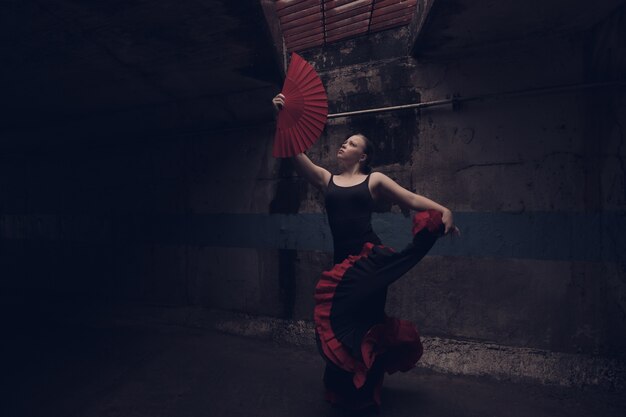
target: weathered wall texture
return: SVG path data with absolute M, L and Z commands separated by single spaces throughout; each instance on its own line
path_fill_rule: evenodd
M 321 140 L 308 153 L 315 162 L 335 170 L 334 151 L 348 134 L 361 131 L 377 143 L 376 166 L 405 187 L 441 202 L 455 211 L 464 236 L 455 243 L 447 242 L 390 289 L 388 311 L 414 321 L 425 335 L 567 352 L 621 356 L 626 348 L 626 274 L 620 233 L 626 208 L 625 154 L 626 96 L 623 89 L 593 89 L 526 95 L 463 103 L 458 111 L 443 107 L 331 120 Z M 195 305 L 291 319 L 312 319 L 312 292 L 320 272 L 330 266 L 329 239 L 320 193 L 294 176 L 290 163 L 271 158 L 272 122 L 246 128 L 177 135 L 174 121 L 168 133 L 157 140 L 119 140 L 98 146 L 71 144 L 32 152 L 18 150 L 0 155 L 0 274 L 3 293 L 75 294 L 140 304 Z M 625 73 L 623 9 L 586 34 L 538 39 L 465 52 L 462 56 L 442 56 L 418 59 L 406 56 L 408 31 L 399 29 L 345 42 L 302 54 L 318 68 L 327 88 L 331 112 L 434 100 L 458 94 L 462 97 L 567 84 L 615 81 Z M 381 236 L 409 215 L 393 207 L 396 216 L 380 218 Z M 601 227 L 579 225 L 595 219 L 608 224 Z M 589 251 L 575 242 L 590 238 Z M 269 106 L 270 94 L 257 103 Z M 193 126 L 192 115 L 180 121 Z M 242 106 L 252 106 L 243 97 Z
M 331 121 L 319 148 L 309 153 L 324 165 L 332 167 L 334 151 L 347 133 L 360 131 L 377 141 L 384 150 L 378 168 L 406 187 L 440 201 L 459 212 L 469 212 L 483 215 L 465 226 L 465 234 L 480 234 L 483 221 L 489 223 L 493 213 L 507 212 L 528 218 L 546 216 L 586 221 L 585 213 L 623 211 L 626 202 L 623 163 L 624 90 L 597 89 L 541 94 L 465 103 L 458 112 L 442 108 L 426 110 L 408 119 L 402 114 L 351 117 L 346 123 Z M 626 344 L 623 262 L 588 262 L 586 257 L 567 256 L 554 259 L 491 259 L 479 255 L 475 257 L 431 257 L 393 287 L 388 302 L 390 312 L 415 320 L 426 334 L 444 335 L 571 352 L 620 354 Z M 389 59 L 390 48 L 372 51 L 367 56 L 378 54 L 379 61 L 359 63 L 359 41 L 348 42 L 335 50 L 306 54 L 322 71 L 334 111 L 347 110 L 438 99 L 458 93 L 463 97 L 568 84 L 618 80 L 615 67 L 625 64 L 611 59 L 608 51 L 619 49 L 617 16 L 589 34 L 502 46 L 456 58 L 442 57 L 421 62 L 410 59 Z M 568 239 L 585 239 L 570 231 L 574 227 L 566 221 L 552 239 L 516 241 L 518 247 L 540 246 L 549 252 L 551 245 L 568 245 Z M 302 253 L 301 261 L 314 267 L 318 257 Z M 511 234 L 501 239 L 515 241 L 521 238 Z M 623 223 L 617 223 L 612 233 L 618 234 Z M 306 286 L 311 288 L 316 277 L 312 276 Z M 406 142 L 398 147 L 399 136 Z M 307 209 L 319 210 L 313 203 Z
M 476 256 L 441 256 L 427 258 L 406 277 L 393 286 L 388 298 L 388 311 L 417 322 L 425 334 L 474 339 L 516 346 L 527 346 L 560 351 L 620 355 L 626 345 L 625 287 L 623 258 L 612 256 L 624 244 L 608 245 L 597 260 L 583 251 L 569 252 L 570 241 L 587 238 L 576 234 L 576 222 L 590 222 L 594 213 L 605 213 L 607 222 L 621 217 L 625 206 L 623 127 L 626 115 L 623 90 L 594 88 L 588 90 L 527 95 L 463 103 L 459 111 L 442 108 L 374 116 L 356 116 L 344 121 L 331 121 L 320 145 L 309 154 L 323 165 L 333 166 L 334 151 L 347 133 L 360 131 L 374 139 L 382 150 L 378 168 L 406 187 L 432 198 L 467 216 L 457 216 L 468 243 L 481 244 L 477 236 L 499 227 L 497 213 L 517 215 L 522 223 L 545 217 L 562 225 L 537 239 L 527 235 L 491 235 L 485 238 L 485 248 L 493 244 L 489 239 L 515 242 L 511 257 L 495 256 L 476 246 Z M 580 83 L 603 82 L 619 79 L 616 68 L 625 65 L 609 53 L 620 47 L 618 17 L 614 17 L 590 34 L 542 39 L 469 53 L 461 58 L 443 56 L 420 61 L 409 58 L 393 58 L 393 48 L 386 47 L 393 39 L 378 39 L 384 47 L 363 54 L 358 40 L 319 52 L 304 54 L 321 69 L 332 105 L 331 112 L 440 99 L 459 93 L 462 97 Z M 565 246 L 562 256 L 526 258 L 527 247 L 548 253 L 553 245 Z M 315 269 L 320 257 L 300 252 L 299 257 L 302 270 Z M 609 240 L 623 231 L 623 222 L 608 228 Z M 317 276 L 306 274 L 306 288 L 310 291 Z M 313 302 L 309 301 L 301 318 L 307 318 Z M 319 206 L 311 202 L 305 209 L 317 212 Z M 374 60 L 358 62 L 362 55 Z

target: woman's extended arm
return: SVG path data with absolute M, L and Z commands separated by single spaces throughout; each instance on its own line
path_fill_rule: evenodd
M 452 231 L 456 234 L 460 234 L 458 229 L 454 224 L 452 212 L 447 208 L 423 196 L 419 195 L 407 190 L 399 185 L 389 177 L 381 173 L 373 173 L 371 177 L 372 187 L 376 195 L 384 198 L 405 208 L 416 210 L 422 210 L 433 209 L 442 212 L 442 221 L 445 226 L 445 233 Z

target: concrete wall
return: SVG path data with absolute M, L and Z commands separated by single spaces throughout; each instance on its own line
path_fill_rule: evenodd
M 626 102 L 624 89 L 593 89 L 465 102 L 459 110 L 436 108 L 333 120 L 309 155 L 314 161 L 333 170 L 335 150 L 348 133 L 363 132 L 377 143 L 376 168 L 414 191 L 446 204 L 455 212 L 464 237 L 456 242 L 444 241 L 408 275 L 392 287 L 388 301 L 388 312 L 415 321 L 425 335 L 567 352 L 622 356 L 626 345 L 626 290 L 623 227 L 626 193 L 623 146 Z M 206 115 L 179 112 L 167 119 L 167 133 L 157 137 L 120 131 L 114 141 L 70 141 L 52 146 L 14 148 L 0 155 L 0 281 L 3 295 L 57 297 L 75 294 L 78 298 L 160 305 L 196 305 L 290 319 L 312 319 L 312 292 L 320 272 L 331 265 L 330 240 L 319 192 L 294 176 L 289 162 L 271 159 L 273 123 L 267 118 L 253 126 L 223 130 L 191 129 Z M 439 99 L 459 93 L 461 97 L 566 84 L 612 81 L 625 72 L 623 34 L 621 9 L 591 32 L 563 37 L 545 38 L 418 59 L 404 56 L 409 34 L 404 28 L 303 53 L 320 71 L 328 92 L 331 112 Z M 384 241 L 400 245 L 408 238 L 400 235 L 408 217 L 397 208 L 381 207 L 392 211 L 374 224 Z M 28 143 L 42 131 L 25 128 L 12 134 Z M 257 106 L 269 105 L 270 91 L 254 98 Z M 80 139 L 81 123 L 61 127 Z M 139 114 L 155 122 L 162 114 L 147 112 Z M 241 97 L 242 106 L 255 107 Z
M 441 256 L 427 258 L 405 278 L 393 286 L 388 299 L 389 312 L 415 321 L 426 334 L 569 352 L 621 355 L 626 344 L 623 240 L 617 236 L 624 230 L 625 184 L 623 161 L 624 91 L 610 88 L 511 97 L 464 103 L 459 111 L 440 108 L 374 116 L 358 116 L 330 123 L 320 146 L 310 154 L 324 165 L 333 166 L 334 151 L 346 133 L 360 131 L 374 139 L 382 149 L 378 168 L 406 187 L 444 203 L 455 211 L 465 237 L 446 248 Z M 319 66 L 335 111 L 440 99 L 457 93 L 464 97 L 561 85 L 616 80 L 624 62 L 610 52 L 624 47 L 617 39 L 617 15 L 591 33 L 543 39 L 470 51 L 460 57 L 443 55 L 419 60 L 394 58 L 394 47 L 374 48 L 357 40 L 323 51 L 308 52 L 305 56 Z M 319 257 L 301 254 L 302 270 L 314 269 Z M 377 38 L 382 46 L 401 39 L 405 34 L 400 31 Z M 593 255 L 597 240 L 604 242 L 599 254 Z M 525 229 L 538 227 L 539 235 L 525 234 Z M 595 222 L 599 212 L 608 226 Z M 507 253 L 496 248 L 512 243 Z M 582 223 L 589 226 L 584 233 L 577 232 Z M 310 301 L 301 319 L 313 308 Z M 502 213 L 510 214 L 509 220 L 501 220 Z M 519 228 L 509 227 L 513 222 L 520 222 Z M 315 277 L 305 284 L 312 288 Z M 313 203 L 306 209 L 319 210 Z
M 193 244 L 195 239 L 203 240 L 203 236 L 195 236 L 189 223 L 202 224 L 204 215 L 229 211 L 236 207 L 241 211 L 260 211 L 269 206 L 275 163 L 270 157 L 271 126 L 263 125 L 254 129 L 228 130 L 210 135 L 186 135 L 183 139 L 174 136 L 154 138 L 148 142 L 129 137 L 107 144 L 69 143 L 63 146 L 24 151 L 7 151 L 1 156 L 1 229 L 0 251 L 2 286 L 5 295 L 25 291 L 66 294 L 73 293 L 113 300 L 127 300 L 165 305 L 200 304 L 225 308 L 254 309 L 258 290 L 250 287 L 248 296 L 240 294 L 238 285 L 245 276 L 258 274 L 255 259 L 271 259 L 266 267 L 269 276 L 274 276 L 272 256 L 266 256 L 267 249 L 212 248 Z M 259 311 L 267 314 L 276 313 L 275 300 Z M 241 166 L 235 171 L 230 165 L 236 162 Z M 265 179 L 265 189 L 255 184 Z

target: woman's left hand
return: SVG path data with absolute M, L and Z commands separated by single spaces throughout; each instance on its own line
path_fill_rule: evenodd
M 451 232 L 453 236 L 460 236 L 460 230 L 454 224 L 453 216 L 452 212 L 448 209 L 444 209 L 442 216 L 442 221 L 445 227 L 444 235 L 445 233 L 446 235 Z

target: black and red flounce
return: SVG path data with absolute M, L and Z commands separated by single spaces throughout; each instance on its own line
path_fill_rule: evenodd
M 346 344 L 346 338 L 337 334 L 337 323 L 342 323 L 342 328 L 353 319 L 358 322 L 354 317 L 355 311 L 345 308 L 345 305 L 357 305 L 367 303 L 372 295 L 386 290 L 387 286 L 397 280 L 423 258 L 443 232 L 442 215 L 436 209 L 416 213 L 413 219 L 413 243 L 399 253 L 385 246 L 366 243 L 360 254 L 346 258 L 343 262 L 336 264 L 331 270 L 323 272 L 315 290 L 315 300 L 314 319 L 319 345 L 324 357 L 342 370 L 352 374 L 352 381 L 355 388 L 359 389 L 365 385 L 368 379 L 368 375 L 376 363 L 378 368 L 390 374 L 399 371 L 405 372 L 413 368 L 423 353 L 419 332 L 413 323 L 387 316 L 370 326 L 352 347 Z M 382 371 L 373 394 L 373 401 L 380 405 L 379 391 L 382 380 Z M 341 402 L 337 393 L 327 392 L 327 398 L 332 402 Z M 339 331 L 342 335 L 346 332 Z

